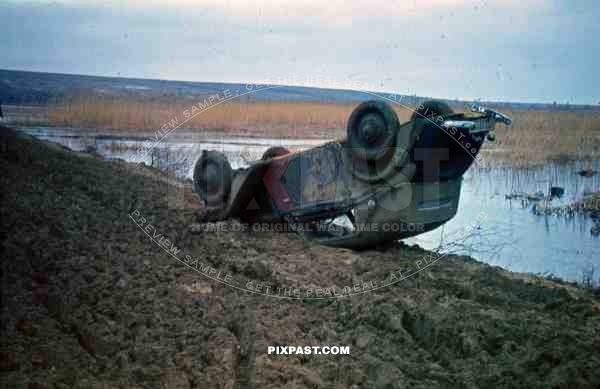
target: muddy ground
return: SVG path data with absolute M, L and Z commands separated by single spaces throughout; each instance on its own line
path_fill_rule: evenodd
M 220 223 L 220 233 L 189 228 L 200 204 L 187 185 L 169 183 L 168 177 L 142 166 L 83 155 L 37 141 L 4 128 L 0 130 L 0 216 L 2 247 L 0 386 L 10 388 L 483 388 L 598 388 L 600 384 L 600 300 L 591 292 L 569 284 L 510 273 L 466 257 L 452 256 L 441 258 L 411 277 L 379 289 L 399 268 L 405 273 L 435 254 L 399 243 L 379 250 L 355 252 L 312 245 L 292 234 L 238 230 L 238 221 Z M 268 355 L 267 346 L 335 346 L 350 346 L 350 355 Z M 321 296 L 331 292 L 332 285 L 356 287 L 360 294 L 338 298 L 316 299 L 301 293 L 321 287 Z M 298 300 L 273 292 L 268 297 L 246 291 L 248 281 L 284 292 L 298 289 Z M 207 278 L 194 269 L 194 261 L 222 272 L 220 276 L 229 275 L 230 286 Z M 175 256 L 163 239 L 153 242 L 135 222 L 153 225 L 152 237 L 159 233 L 180 250 Z M 190 261 L 177 261 L 189 254 Z

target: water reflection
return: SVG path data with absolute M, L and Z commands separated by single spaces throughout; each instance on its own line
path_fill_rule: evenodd
M 516 271 L 556 275 L 571 280 L 580 280 L 582 271 L 593 265 L 600 268 L 600 239 L 590 235 L 592 221 L 580 215 L 565 217 L 533 215 L 532 209 L 533 203 L 517 199 L 507 200 L 506 194 L 520 192 L 529 193 L 542 192 L 547 194 L 551 186 L 563 187 L 566 191 L 560 200 L 553 200 L 556 204 L 567 203 L 593 192 L 600 191 L 600 174 L 593 177 L 581 177 L 575 172 L 591 166 L 578 162 L 566 164 L 549 164 L 532 168 L 520 169 L 505 167 L 483 167 L 476 164 L 465 174 L 458 215 L 439 229 L 405 240 L 412 244 L 416 243 L 428 249 L 438 249 L 444 252 L 470 255 L 480 260 Z M 283 146 L 293 151 L 313 147 L 325 141 L 319 140 L 295 140 L 256 138 L 228 138 L 194 132 L 179 131 L 157 145 L 153 151 L 145 153 L 143 146 L 149 139 L 133 138 L 125 134 L 118 136 L 66 129 L 40 127 L 21 129 L 26 132 L 40 138 L 60 143 L 74 150 L 84 150 L 91 147 L 105 157 L 141 162 L 173 171 L 181 178 L 191 178 L 194 163 L 204 149 L 218 150 L 225 153 L 234 168 L 247 166 L 250 161 L 260 159 L 264 151 L 271 146 Z M 592 167 L 600 171 L 600 161 L 596 161 Z
M 507 200 L 505 194 L 517 192 L 534 193 L 540 191 L 547 193 L 550 186 L 559 186 L 565 188 L 565 194 L 560 200 L 553 200 L 554 205 L 565 204 L 579 198 L 583 195 L 600 189 L 600 177 L 581 177 L 575 173 L 583 166 L 580 162 L 562 165 L 554 164 L 525 169 L 497 168 L 480 168 L 473 166 L 465 175 L 458 215 L 441 228 L 407 240 L 427 248 L 436 248 L 442 243 L 442 251 L 463 254 L 469 254 L 480 260 L 516 271 L 551 274 L 572 280 L 579 280 L 582 271 L 592 265 L 600 266 L 600 240 L 590 235 L 592 220 L 581 215 L 566 217 L 535 215 L 532 210 L 534 203 L 515 199 Z M 470 226 L 483 215 L 483 219 L 475 232 Z M 459 245 L 450 243 L 458 241 Z

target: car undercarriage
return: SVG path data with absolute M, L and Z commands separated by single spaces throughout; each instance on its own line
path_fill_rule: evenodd
M 467 113 L 456 113 L 444 102 L 428 101 L 420 105 L 409 121 L 401 124 L 391 106 L 382 101 L 371 100 L 356 106 L 348 120 L 346 138 L 306 150 L 293 153 L 282 147 L 272 147 L 265 152 L 261 160 L 253 162 L 250 167 L 233 170 L 223 153 L 204 150 L 194 169 L 194 187 L 206 206 L 198 214 L 201 222 L 216 221 L 234 217 L 249 223 L 284 223 L 307 239 L 328 245 L 360 249 L 416 235 L 434 229 L 450 220 L 457 212 L 463 175 L 475 160 L 485 140 L 494 140 L 495 123 L 512 124 L 509 117 L 493 110 L 474 105 Z

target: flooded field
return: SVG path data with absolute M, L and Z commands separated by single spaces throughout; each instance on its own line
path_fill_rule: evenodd
M 552 164 L 528 169 L 498 168 L 479 168 L 475 165 L 465 174 L 458 213 L 455 218 L 442 227 L 411 239 L 423 247 L 430 249 L 441 246 L 442 251 L 471 255 L 477 259 L 515 271 L 554 275 L 571 280 L 580 281 L 583 271 L 600 265 L 600 238 L 589 233 L 594 223 L 591 218 L 583 215 L 563 216 L 541 216 L 534 214 L 533 209 L 537 202 L 518 199 L 506 199 L 507 194 L 521 192 L 534 194 L 538 192 L 547 193 L 550 186 L 562 187 L 566 191 L 561 199 L 552 200 L 553 205 L 567 204 L 600 189 L 600 177 L 582 177 L 575 173 L 582 167 L 582 163 Z M 474 234 L 472 225 L 479 225 Z
M 552 200 L 552 205 L 566 204 L 589 193 L 600 191 L 600 176 L 582 177 L 575 172 L 590 167 L 589 163 L 572 162 L 563 164 L 553 163 L 529 168 L 491 167 L 474 164 L 464 177 L 459 211 L 455 218 L 442 227 L 405 241 L 410 244 L 418 244 L 427 249 L 437 249 L 442 252 L 471 255 L 477 259 L 515 271 L 553 275 L 575 281 L 580 280 L 584 271 L 600 265 L 600 238 L 591 235 L 592 219 L 580 215 L 566 216 L 538 216 L 532 211 L 536 202 L 519 199 L 508 200 L 505 196 L 514 193 L 548 193 L 550 187 L 563 187 L 565 193 L 560 199 Z M 56 142 L 75 150 L 93 150 L 107 158 L 140 162 L 170 171 L 181 178 L 191 178 L 194 163 L 204 149 L 218 150 L 226 154 L 234 168 L 247 165 L 249 161 L 258 159 L 269 146 L 283 146 L 291 150 L 300 150 L 320 144 L 323 140 L 302 140 L 222 137 L 217 134 L 178 131 L 149 149 L 147 145 L 154 145 L 151 134 L 136 133 L 136 137 L 91 131 L 41 127 L 28 127 L 21 130 L 42 139 Z M 600 167 L 600 160 L 590 165 L 595 171 Z

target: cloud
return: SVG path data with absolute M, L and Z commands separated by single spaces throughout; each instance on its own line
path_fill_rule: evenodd
M 0 3 L 4 23 L 0 24 L 0 35 L 6 37 L 0 62 L 0 68 L 202 81 L 247 82 L 278 79 L 320 80 L 312 85 L 345 86 L 348 80 L 383 87 L 388 91 L 442 97 L 559 101 L 599 101 L 600 79 L 594 75 L 600 56 L 599 2 L 573 6 L 557 0 L 538 1 L 440 0 L 377 0 L 346 2 L 338 0 L 299 0 L 293 3 L 259 0 L 255 2 L 203 0 L 146 1 L 134 0 L 130 2 L 65 0 L 59 3 L 45 1 Z

